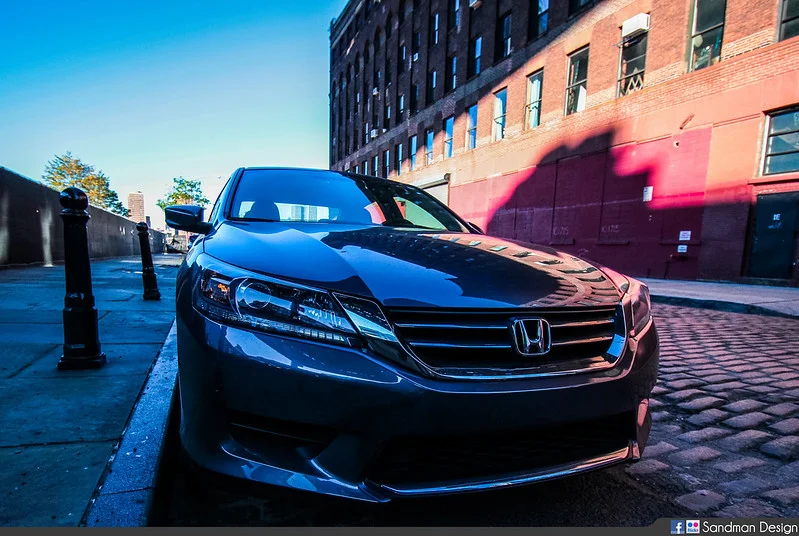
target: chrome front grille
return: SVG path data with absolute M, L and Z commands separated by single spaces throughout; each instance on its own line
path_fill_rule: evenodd
M 482 310 L 432 309 L 389 309 L 388 314 L 399 338 L 419 360 L 434 371 L 447 376 L 489 376 L 515 374 L 562 373 L 610 366 L 620 354 L 617 349 L 625 334 L 623 312 L 619 306 L 548 309 Z M 510 323 L 516 318 L 529 319 L 540 318 L 549 322 L 551 337 L 551 349 L 544 355 L 529 356 L 518 353 Z M 609 354 L 612 344 L 614 355 Z

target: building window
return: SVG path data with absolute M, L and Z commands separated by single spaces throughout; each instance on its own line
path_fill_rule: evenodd
M 589 51 L 588 46 L 569 55 L 569 69 L 566 92 L 566 98 L 565 115 L 567 115 L 584 110 L 586 105 L 587 91 L 587 80 Z
M 406 9 L 406 5 L 405 0 L 401 0 L 399 3 L 398 14 L 398 25 L 401 25 L 400 26 L 404 23 L 405 19 Z
M 391 70 L 391 65 L 390 61 L 387 57 L 385 63 L 385 82 L 386 86 L 390 85 L 392 83 Z
M 379 176 L 379 157 L 376 153 L 373 158 L 372 167 L 372 172 L 373 176 Z
M 425 164 L 429 165 L 433 163 L 433 154 L 434 132 L 432 129 L 427 129 L 425 135 Z
M 385 149 L 383 156 L 383 165 L 384 163 L 383 172 L 383 178 L 388 178 L 390 173 L 391 161 L 391 153 L 390 149 Z
M 698 70 L 713 65 L 719 61 L 722 43 L 726 6 L 726 0 L 695 0 L 692 37 L 691 38 L 690 71 Z
M 365 160 L 363 163 L 363 174 L 365 175 L 369 175 L 369 167 L 368 160 Z
M 644 33 L 629 40 L 625 40 L 621 45 L 620 62 L 617 95 L 620 97 L 641 89 L 644 87 L 644 77 L 648 34 Z
M 784 40 L 799 35 L 799 0 L 782 0 L 782 5 L 780 21 L 780 40 Z
M 528 76 L 527 89 L 526 109 L 525 116 L 525 128 L 531 128 L 537 127 L 540 123 L 542 93 L 543 75 L 543 69 Z
M 790 110 L 774 113 L 769 116 L 763 174 L 772 174 L 794 172 L 799 171 L 799 108 L 794 108 Z
M 375 88 L 379 88 L 380 82 L 382 75 L 381 71 L 379 69 L 375 69 L 373 75 L 373 87 Z
M 368 143 L 370 139 L 370 134 L 369 123 L 367 122 L 364 127 L 364 145 L 368 144 Z
M 416 160 L 418 147 L 417 146 L 417 136 L 415 135 L 409 138 L 409 148 L 410 170 L 412 171 L 416 170 Z
M 426 96 L 426 104 L 428 105 L 432 104 L 435 100 L 435 91 L 437 87 L 437 71 L 434 69 L 428 73 L 427 89 Z
M 402 117 L 404 113 L 405 109 L 405 101 L 404 94 L 400 94 L 397 98 L 397 122 L 402 121 Z
M 398 74 L 401 74 L 405 72 L 407 61 L 407 54 L 406 45 L 403 43 L 399 45 L 398 52 Z
M 453 153 L 453 137 L 454 121 L 454 117 L 451 116 L 445 120 L 445 125 L 444 154 L 444 158 L 451 158 Z
M 467 137 L 466 143 L 469 150 L 476 148 L 477 136 L 477 130 L 478 108 L 477 104 L 476 104 L 469 107 L 467 113 L 467 131 L 466 135 Z
M 511 19 L 511 13 L 508 13 L 499 18 L 497 26 L 497 40 L 496 55 L 497 61 L 507 57 L 511 54 L 511 36 L 512 32 Z
M 543 35 L 548 30 L 548 22 L 549 0 L 530 0 L 529 10 L 528 31 L 528 40 L 533 40 Z
M 384 120 L 383 125 L 386 129 L 390 128 L 391 122 L 390 124 L 391 118 L 391 106 L 387 100 L 384 106 Z
M 393 18 L 391 13 L 389 13 L 386 20 L 385 29 L 385 34 L 386 40 L 390 39 L 393 29 Z
M 360 167 L 357 163 L 354 168 L 354 172 L 355 174 L 359 174 L 360 173 L 359 171 Z
M 401 175 L 402 171 L 403 151 L 403 146 L 401 142 L 395 146 L 395 168 L 397 176 Z
M 469 59 L 468 66 L 468 77 L 470 78 L 477 75 L 481 72 L 482 40 L 482 36 L 478 36 L 470 41 Z
M 569 16 L 572 16 L 591 4 L 593 0 L 569 0 Z
M 412 115 L 418 112 L 418 101 L 419 91 L 418 84 L 413 84 L 411 87 L 410 108 L 410 112 Z
M 457 56 L 452 56 L 447 59 L 447 70 L 445 84 L 445 90 L 448 92 L 454 90 L 457 86 Z
M 507 88 L 504 88 L 494 93 L 494 110 L 492 130 L 492 140 L 497 141 L 503 139 L 505 135 L 506 114 L 507 108 Z
M 459 29 L 460 23 L 460 0 L 449 0 L 449 8 L 448 27 L 450 31 Z
M 430 47 L 437 45 L 439 41 L 439 13 L 434 13 L 431 18 L 430 37 Z
M 414 62 L 418 60 L 418 54 L 420 50 L 421 46 L 421 32 L 415 32 L 412 47 L 413 56 L 412 61 Z

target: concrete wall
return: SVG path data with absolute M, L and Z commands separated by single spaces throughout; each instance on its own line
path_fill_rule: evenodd
M 64 260 L 63 227 L 60 216 L 59 192 L 17 174 L 0 166 L 0 266 L 40 263 L 50 264 Z M 140 255 L 140 250 L 134 222 L 91 205 L 89 211 L 91 218 L 88 225 L 89 247 L 91 258 L 98 258 Z M 165 252 L 165 237 L 163 233 L 151 230 L 151 248 L 154 253 Z

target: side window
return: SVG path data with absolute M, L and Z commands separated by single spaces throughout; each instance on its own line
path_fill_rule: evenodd
M 431 229 L 446 230 L 447 228 L 435 215 L 415 202 L 407 199 L 401 196 L 395 196 L 394 199 L 403 218 L 415 225 Z
M 208 221 L 213 223 L 215 221 L 219 211 L 220 207 L 220 205 L 221 193 L 220 193 L 215 202 L 210 213 Z
M 208 221 L 214 223 L 218 216 L 222 205 L 221 201 L 223 194 L 227 189 L 233 177 L 232 175 L 225 184 L 219 194 L 214 204 L 210 213 Z

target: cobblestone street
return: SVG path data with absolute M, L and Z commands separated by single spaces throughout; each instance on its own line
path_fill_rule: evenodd
M 655 488 L 672 489 L 677 503 L 708 516 L 799 515 L 799 351 L 799 320 L 662 305 L 655 305 L 656 316 L 661 338 L 661 363 L 659 383 L 653 394 L 653 432 L 643 460 L 625 471 Z
M 179 472 L 175 477 L 166 523 L 182 525 L 245 524 L 268 525 L 647 525 L 659 518 L 687 516 L 695 513 L 702 517 L 735 516 L 799 516 L 799 366 L 799 320 L 656 304 L 654 310 L 661 337 L 661 374 L 652 402 L 654 424 L 644 460 L 634 465 L 503 492 L 377 505 L 365 505 L 271 488 L 258 496 L 190 485 Z

